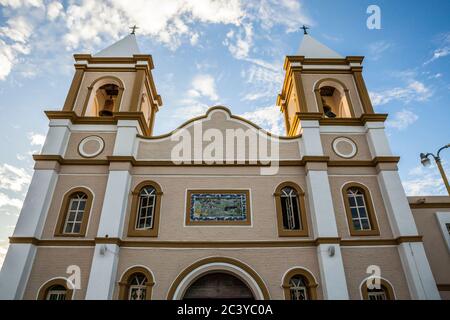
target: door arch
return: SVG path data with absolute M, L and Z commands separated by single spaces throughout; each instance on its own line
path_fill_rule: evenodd
M 168 300 L 176 300 L 183 299 L 191 286 L 199 279 L 209 274 L 219 273 L 221 274 L 225 273 L 234 277 L 240 281 L 250 290 L 253 299 L 262 300 L 271 298 L 264 282 L 260 276 L 251 268 L 238 260 L 230 258 L 221 258 L 211 257 L 196 262 L 187 268 L 179 274 L 172 284 L 167 296 Z M 236 286 L 242 287 L 235 282 Z
M 243 280 L 229 273 L 223 272 L 210 272 L 212 273 L 207 273 L 201 276 L 191 283 L 184 294 L 183 299 L 194 299 L 198 298 L 207 299 L 254 299 L 253 293 Z

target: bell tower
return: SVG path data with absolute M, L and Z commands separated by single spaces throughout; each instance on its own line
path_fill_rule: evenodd
M 358 56 L 350 56 L 344 57 L 318 41 L 308 34 L 305 28 L 305 33 L 299 49 L 297 55 L 286 57 L 284 67 L 286 72 L 282 89 L 277 98 L 277 104 L 284 115 L 287 136 L 294 136 L 300 134 L 302 120 L 318 120 L 323 124 L 361 123 L 370 118 L 381 120 L 386 115 L 375 115 L 362 75 L 362 64 L 364 57 Z
M 126 118 L 139 120 L 143 136 L 148 136 L 152 134 L 155 116 L 162 104 L 161 98 L 157 92 L 151 71 L 154 67 L 151 55 L 141 54 L 137 43 L 135 34 L 132 33 L 94 55 L 88 54 L 75 54 L 75 74 L 64 104 L 62 111 L 56 112 L 51 111 L 47 112 L 49 119 L 65 117 L 70 117 L 73 121 L 108 122 L 116 122 L 120 119 Z

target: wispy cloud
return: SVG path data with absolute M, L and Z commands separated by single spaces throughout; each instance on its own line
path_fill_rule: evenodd
M 409 110 L 405 109 L 402 110 L 394 113 L 392 117 L 387 121 L 386 126 L 394 128 L 399 130 L 403 130 L 405 129 L 414 123 L 418 120 L 418 116 L 413 112 Z
M 192 82 L 192 88 L 188 91 L 188 95 L 193 98 L 197 98 L 203 96 L 208 98 L 213 101 L 218 101 L 219 97 L 216 91 L 215 81 L 214 77 L 208 74 L 200 74 L 195 76 Z
M 414 101 L 424 101 L 430 98 L 433 93 L 432 89 L 423 83 L 417 80 L 410 80 L 408 84 L 403 87 L 395 87 L 395 88 L 382 91 L 374 92 L 370 92 L 370 96 L 372 100 L 372 103 L 376 106 L 383 105 L 395 100 L 400 101 L 404 103 L 408 103 Z
M 22 208 L 23 202 L 23 201 L 17 198 L 13 198 L 1 192 L 0 193 L 0 207 L 1 209 L 8 208 L 16 209 L 20 210 Z
M 216 104 L 219 100 L 219 96 L 217 92 L 215 78 L 209 74 L 197 74 L 192 80 L 190 87 L 187 91 L 182 99 L 178 101 L 179 106 L 173 116 L 178 119 L 185 120 L 205 113 L 208 108 L 212 104 Z
M 424 65 L 426 65 L 436 60 L 447 56 L 450 55 L 450 32 L 449 32 L 439 36 L 437 40 L 440 44 L 440 46 L 434 50 L 431 58 L 424 63 Z
M 437 168 L 434 164 L 431 166 L 426 168 L 420 165 L 410 170 L 407 177 L 403 182 L 406 194 L 410 196 L 438 195 L 446 195 L 446 190 L 444 184 Z M 448 171 L 450 168 L 448 164 L 444 162 L 444 169 Z
M 28 133 L 28 138 L 32 146 L 41 146 L 44 144 L 45 140 L 45 135 L 37 133 L 31 132 Z
M 31 176 L 25 169 L 16 167 L 8 164 L 0 164 L 0 189 L 8 190 L 18 192 L 23 191 L 27 187 L 31 180 Z
M 282 135 L 283 130 L 284 126 L 281 113 L 277 106 L 269 106 L 267 107 L 256 108 L 255 110 L 242 114 L 241 116 L 253 122 L 268 131 L 277 135 Z
M 386 41 L 376 41 L 378 42 L 371 43 L 368 48 L 369 52 L 368 57 L 373 60 L 379 60 L 384 52 L 388 50 L 388 49 L 392 47 L 392 44 Z

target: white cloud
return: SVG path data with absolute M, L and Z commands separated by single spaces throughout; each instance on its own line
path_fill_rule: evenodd
M 276 98 L 276 93 L 280 90 L 284 77 L 281 63 L 271 63 L 258 59 L 253 59 L 247 58 L 245 60 L 251 63 L 250 67 L 246 70 L 242 72 L 242 75 L 249 86 L 245 95 L 242 99 L 244 101 L 255 101 L 261 99 Z
M 245 24 L 243 30 L 236 33 L 232 30 L 226 34 L 226 38 L 223 43 L 228 49 L 234 58 L 238 59 L 243 59 L 248 57 L 253 40 L 253 26 L 250 24 Z
M 432 166 L 426 168 L 420 165 L 410 170 L 408 174 L 407 179 L 403 181 L 403 185 L 408 196 L 440 195 L 446 195 L 446 190 L 443 181 L 436 166 L 433 163 Z M 448 172 L 450 168 L 447 163 L 444 163 L 444 169 Z
M 0 193 L 0 208 L 7 207 L 11 207 L 19 210 L 22 208 L 23 202 L 22 200 L 16 198 L 12 198 L 5 194 L 1 192 Z
M 31 175 L 27 171 L 22 168 L 18 168 L 14 166 L 7 164 L 0 164 L 0 189 L 3 189 L 18 192 L 23 191 L 25 187 L 27 187 L 31 180 Z
M 440 42 L 440 47 L 434 50 L 432 57 L 423 64 L 426 65 L 436 60 L 447 56 L 450 55 L 450 32 L 447 33 L 439 36 L 438 38 L 439 44 Z
M 151 37 L 174 49 L 180 45 L 182 37 L 192 35 L 190 31 L 191 26 L 194 22 L 232 24 L 238 25 L 244 13 L 239 0 L 205 0 L 199 1 L 177 0 L 136 0 L 132 1 L 122 0 L 109 0 L 101 2 L 84 0 L 78 3 L 73 3 L 69 5 L 66 11 L 67 18 L 66 22 L 69 30 L 65 37 L 66 46 L 71 49 L 76 48 L 82 43 L 100 43 L 102 38 L 109 37 L 117 38 L 119 34 L 123 33 L 123 26 L 134 24 L 139 25 L 139 34 Z
M 192 88 L 188 92 L 189 97 L 193 98 L 197 98 L 203 96 L 208 98 L 213 101 L 218 101 L 219 97 L 216 91 L 215 79 L 211 75 L 207 74 L 200 74 L 195 76 L 192 82 Z
M 51 22 L 59 17 L 66 15 L 64 13 L 64 9 L 63 5 L 59 2 L 58 1 L 54 1 L 50 3 L 49 3 L 47 7 L 47 17 Z
M 43 5 L 43 1 L 41 0 L 0 0 L 0 5 L 7 7 L 9 7 L 8 6 L 13 8 L 16 9 L 20 7 L 42 7 Z
M 7 20 L 7 26 L 1 27 L 0 30 L 0 35 L 8 38 L 15 42 L 18 42 L 24 44 L 27 42 L 32 32 L 32 27 L 29 22 L 25 17 L 21 16 L 16 16 Z
M 283 124 L 282 115 L 278 107 L 276 106 L 270 106 L 266 107 L 258 108 L 253 111 L 247 112 L 241 115 L 244 118 L 249 120 L 253 122 L 259 126 L 272 133 L 278 135 L 282 135 L 284 126 Z
M 424 101 L 430 98 L 433 93 L 430 87 L 428 87 L 423 83 L 416 80 L 412 80 L 404 87 L 398 87 L 391 89 L 383 91 L 377 92 L 370 92 L 370 95 L 373 105 L 383 105 L 395 100 L 401 101 L 405 103 L 408 103 L 412 101 Z
M 412 124 L 417 121 L 418 117 L 416 114 L 409 110 L 405 109 L 402 110 L 397 112 L 393 114 L 392 119 L 387 120 L 387 126 L 390 127 L 400 130 L 404 130 Z
M 193 46 L 194 46 L 198 43 L 199 39 L 199 34 L 197 33 L 193 33 L 191 36 L 190 40 L 190 44 Z
M 313 25 L 313 22 L 305 13 L 300 2 L 296 0 L 262 0 L 258 1 L 247 1 L 247 14 L 251 20 L 256 20 L 260 22 L 263 29 L 270 29 L 276 25 L 281 25 L 285 27 L 287 32 L 291 32 L 298 31 L 303 24 L 308 25 Z
M 30 53 L 30 49 L 28 43 L 28 41 L 32 33 L 32 26 L 24 16 L 16 16 L 6 20 L 6 26 L 0 27 L 0 80 L 5 80 L 18 60 L 19 55 L 26 55 Z
M 28 138 L 30 141 L 31 145 L 34 145 L 41 146 L 44 144 L 46 137 L 45 135 L 32 132 L 29 132 L 28 134 Z
M 209 74 L 198 74 L 193 79 L 189 88 L 182 99 L 178 101 L 179 105 L 180 105 L 173 114 L 173 118 L 185 120 L 201 115 L 205 114 L 210 105 L 208 103 L 212 101 L 216 103 L 219 99 L 216 88 L 215 80 L 213 76 Z
M 384 41 L 376 41 L 378 42 L 371 43 L 368 48 L 369 50 L 369 56 L 372 60 L 376 60 L 380 59 L 382 54 L 392 46 L 391 43 Z

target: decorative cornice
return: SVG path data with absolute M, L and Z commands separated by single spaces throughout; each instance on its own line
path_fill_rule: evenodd
M 161 247 L 178 248 L 235 248 L 276 247 L 314 247 L 323 244 L 335 244 L 343 246 L 369 246 L 392 245 L 397 245 L 408 242 L 422 242 L 422 236 L 407 236 L 389 239 L 376 238 L 364 239 L 343 239 L 336 237 L 326 237 L 313 239 L 297 240 L 261 241 L 161 241 L 152 239 L 146 240 L 125 240 L 117 238 L 106 238 L 98 237 L 94 239 L 39 239 L 32 237 L 10 237 L 9 239 L 11 244 L 32 244 L 38 246 L 55 246 L 66 247 L 71 246 L 92 247 L 98 244 L 114 244 L 123 247 L 132 247 L 155 248 Z
M 45 111 L 45 113 L 50 120 L 55 119 L 66 119 L 70 120 L 74 124 L 101 124 L 103 125 L 108 124 L 117 125 L 118 120 L 137 120 L 139 123 L 141 129 L 145 136 L 150 136 L 150 129 L 146 122 L 145 118 L 142 112 L 117 112 L 113 113 L 113 116 L 107 117 L 85 117 L 79 116 L 73 111 Z
M 199 163 L 192 161 L 192 163 L 186 163 L 176 164 L 169 160 L 138 160 L 132 156 L 108 156 L 106 160 L 92 159 L 65 159 L 58 155 L 33 155 L 33 159 L 36 161 L 55 161 L 62 165 L 110 165 L 111 163 L 126 162 L 130 163 L 134 166 L 184 166 L 197 167 L 201 166 L 220 167 L 246 167 L 250 166 L 263 167 L 274 165 L 271 163 L 256 161 L 251 161 L 247 160 L 242 163 L 238 162 L 228 163 L 227 162 L 210 164 L 203 161 Z M 324 163 L 331 167 L 375 167 L 381 163 L 398 163 L 401 157 L 376 157 L 371 160 L 330 160 L 328 156 L 305 156 L 300 160 L 281 160 L 277 163 L 281 166 L 304 166 L 308 163 Z
M 411 209 L 431 209 L 446 208 L 450 208 L 450 202 L 442 202 L 428 203 L 424 202 L 426 203 L 411 203 L 409 204 Z
M 154 68 L 153 60 L 151 55 L 141 54 L 136 54 L 131 57 L 96 57 L 89 54 L 74 54 L 74 60 L 78 62 L 79 61 L 86 61 L 90 64 L 134 64 L 140 61 L 146 61 L 150 69 Z
M 364 126 L 368 122 L 385 122 L 388 116 L 387 114 L 363 114 L 358 118 L 325 118 L 323 114 L 319 112 L 296 112 L 295 117 L 297 119 L 300 121 L 305 120 L 318 120 L 320 125 L 327 126 Z

